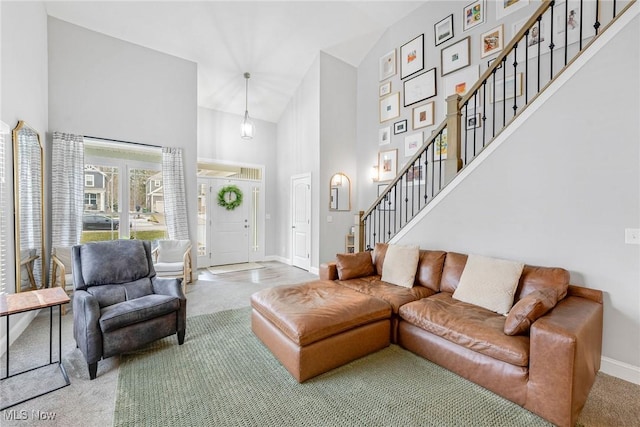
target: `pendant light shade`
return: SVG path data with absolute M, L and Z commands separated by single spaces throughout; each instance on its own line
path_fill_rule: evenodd
M 244 76 L 246 80 L 245 105 L 245 109 L 244 118 L 241 124 L 241 139 L 252 139 L 255 133 L 255 127 L 252 121 L 249 116 L 248 109 L 248 82 L 250 77 L 250 73 L 246 72 L 245 71 Z

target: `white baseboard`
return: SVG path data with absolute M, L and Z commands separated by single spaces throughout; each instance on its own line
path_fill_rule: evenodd
M 640 367 L 629 364 L 603 356 L 601 359 L 601 367 L 600 371 L 604 373 L 624 380 L 636 384 L 640 385 Z
M 10 345 L 24 332 L 34 318 L 38 314 L 39 310 L 35 310 L 20 314 L 12 315 L 10 321 Z M 6 332 L 4 329 L 3 332 L 0 336 L 0 356 L 3 356 L 5 353 L 7 348 L 6 337 Z M 5 324 L 4 319 L 3 318 L 3 324 Z
M 310 271 L 308 272 L 316 275 L 319 275 L 319 268 L 317 267 L 310 267 L 308 271 Z
M 280 262 L 287 265 L 292 265 L 291 261 L 290 259 L 275 255 L 271 255 L 269 256 L 265 256 L 264 261 L 273 261 Z

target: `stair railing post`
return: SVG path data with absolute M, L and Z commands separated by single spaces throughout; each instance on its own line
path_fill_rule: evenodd
M 449 183 L 457 174 L 462 169 L 461 144 L 461 113 L 458 107 L 461 97 L 457 94 L 448 96 L 446 100 L 447 104 L 447 158 L 445 161 L 445 183 Z

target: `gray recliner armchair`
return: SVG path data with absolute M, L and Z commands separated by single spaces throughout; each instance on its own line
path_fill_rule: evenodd
M 186 327 L 186 299 L 181 286 L 181 278 L 157 278 L 153 265 L 150 242 L 137 240 L 115 240 L 78 245 L 72 248 L 74 295 L 73 301 L 74 337 L 88 364 L 90 379 L 96 379 L 98 360 L 137 349 L 155 340 L 177 333 L 178 343 L 183 345 Z

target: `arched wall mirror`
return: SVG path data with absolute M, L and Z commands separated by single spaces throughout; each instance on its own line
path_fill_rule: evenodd
M 350 202 L 350 180 L 344 173 L 336 173 L 331 177 L 330 184 L 330 204 L 329 209 L 335 211 L 351 211 Z
M 22 120 L 13 131 L 14 183 L 15 235 L 16 257 L 16 292 L 42 288 L 45 283 L 45 276 L 44 225 L 43 180 L 43 151 L 39 134 Z

